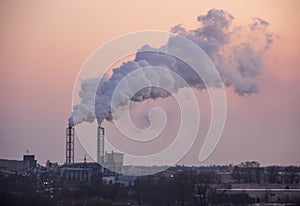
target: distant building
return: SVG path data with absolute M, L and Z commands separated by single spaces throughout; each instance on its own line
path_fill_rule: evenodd
M 92 176 L 97 174 L 101 174 L 102 166 L 99 164 L 95 162 L 86 162 L 82 163 L 75 163 L 65 164 L 59 168 L 61 178 L 66 182 L 79 181 L 90 182 Z
M 48 161 L 50 160 L 47 160 L 46 165 L 46 169 L 50 170 L 49 169 L 51 170 L 52 169 L 57 169 L 59 165 L 58 164 L 56 161 L 55 163 Z
M 35 168 L 37 164 L 37 160 L 35 160 L 35 156 L 33 155 L 23 155 L 23 160 L 25 169 L 28 169 Z
M 121 175 L 112 175 L 108 176 L 103 176 L 103 183 L 106 184 L 117 184 L 125 186 L 134 185 L 134 180 L 135 182 L 136 178 L 135 176 Z
M 4 159 L 0 159 L 0 170 L 8 171 L 18 173 L 18 174 L 22 172 L 24 169 L 24 162 L 21 160 L 12 160 Z
M 104 176 L 103 179 L 103 183 L 106 184 L 115 184 L 116 177 L 114 176 Z
M 113 152 L 109 153 L 105 152 L 105 167 L 110 170 L 117 173 L 121 173 L 123 172 L 123 168 L 124 154 L 111 151 Z
M 4 159 L 0 159 L 0 170 L 4 171 L 8 171 L 20 174 L 24 171 L 30 169 L 36 168 L 37 162 L 34 155 L 24 155 L 23 158 L 23 160 L 14 160 Z
M 130 185 L 134 185 L 134 181 L 136 180 L 136 176 L 122 175 L 117 175 L 115 181 L 116 184 L 118 184 L 126 186 L 126 187 Z

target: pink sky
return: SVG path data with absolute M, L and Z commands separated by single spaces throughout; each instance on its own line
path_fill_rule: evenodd
M 69 1 L 51 1 L 45 2 L 30 0 L 32 1 L 0 1 L 0 90 L 1 94 L 0 121 L 0 158 L 20 159 L 27 149 L 36 155 L 38 159 L 43 165 L 47 159 L 63 163 L 65 159 L 65 127 L 71 111 L 73 85 L 82 64 L 91 53 L 102 44 L 122 34 L 147 29 L 153 29 L 167 31 L 173 26 L 181 23 L 188 27 L 193 27 L 197 25 L 196 17 L 201 14 L 205 14 L 211 8 L 223 9 L 231 13 L 238 23 L 245 24 L 250 22 L 252 17 L 260 17 L 271 23 L 270 30 L 281 37 L 275 42 L 264 58 L 264 66 L 262 74 L 259 78 L 260 89 L 259 93 L 244 97 L 238 97 L 231 90 L 227 88 L 228 114 L 223 136 L 216 150 L 204 164 L 220 164 L 237 163 L 247 160 L 256 160 L 266 165 L 271 164 L 295 164 L 300 165 L 300 136 L 299 132 L 300 114 L 300 82 L 298 78 L 300 74 L 299 68 L 300 62 L 300 27 L 299 23 L 300 15 L 300 4 L 297 0 L 291 1 L 275 1 L 271 0 L 241 1 L 233 0 L 222 3 L 218 1 L 183 1 L 179 4 L 175 1 L 110 1 L 104 2 L 92 1 L 88 3 Z M 195 165 L 201 139 L 186 157 L 185 162 Z M 82 160 L 84 152 L 77 143 L 76 160 Z

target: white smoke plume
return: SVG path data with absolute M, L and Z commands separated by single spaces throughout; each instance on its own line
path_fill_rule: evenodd
M 250 25 L 243 27 L 233 26 L 234 17 L 226 11 L 213 9 L 206 14 L 198 17 L 199 27 L 191 30 L 186 30 L 183 26 L 179 25 L 172 28 L 171 32 L 184 36 L 197 44 L 205 51 L 215 64 L 226 86 L 232 86 L 237 94 L 241 95 L 254 93 L 258 91 L 258 86 L 254 78 L 260 74 L 262 67 L 262 55 L 270 46 L 272 44 L 275 37 L 272 33 L 268 33 L 267 30 L 269 23 L 259 18 L 255 18 Z
M 95 106 L 94 95 L 97 89 L 99 78 L 92 78 L 84 80 L 81 84 L 81 89 L 79 93 L 79 96 L 81 100 L 81 104 L 74 105 L 72 115 L 73 116 L 69 118 L 69 126 L 75 125 L 84 121 L 91 122 L 95 120 L 94 110 Z
M 185 37 L 200 46 L 207 54 L 216 66 L 225 85 L 233 88 L 238 95 L 250 94 L 258 91 L 258 86 L 255 78 L 260 74 L 262 67 L 262 55 L 270 46 L 275 38 L 273 34 L 267 32 L 268 22 L 259 18 L 254 19 L 250 25 L 242 27 L 233 25 L 234 17 L 226 11 L 213 9 L 205 15 L 198 16 L 199 27 L 188 30 L 181 25 L 171 28 L 171 32 Z M 189 65 L 177 58 L 164 53 L 171 50 L 180 49 L 171 36 L 166 46 L 156 49 L 146 45 L 137 52 L 134 60 L 123 63 L 120 67 L 113 69 L 112 75 L 108 78 L 103 78 L 98 88 L 99 79 L 87 79 L 82 82 L 80 94 L 81 99 L 81 103 L 74 106 L 72 116 L 69 120 L 69 125 L 75 125 L 84 121 L 92 122 L 97 118 L 99 126 L 103 120 L 112 120 L 111 103 L 112 95 L 118 83 L 129 73 L 137 69 L 149 66 L 160 66 L 165 67 L 176 73 L 180 76 L 187 82 L 189 86 L 200 89 L 205 89 L 205 85 L 201 79 Z M 127 82 L 128 88 L 125 89 L 129 92 L 120 94 L 118 98 L 120 107 L 127 104 L 130 101 L 142 102 L 148 99 L 165 98 L 182 87 L 176 80 L 172 74 L 160 74 L 160 70 L 158 70 L 153 67 L 153 71 L 145 73 L 143 76 L 133 77 Z M 169 91 L 155 87 L 150 87 L 142 89 L 131 98 L 130 97 L 131 86 L 138 81 L 150 81 L 156 81 L 161 85 L 167 85 Z

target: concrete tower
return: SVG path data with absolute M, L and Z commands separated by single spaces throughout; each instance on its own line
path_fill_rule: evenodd
M 97 161 L 98 163 L 103 165 L 104 163 L 104 138 L 105 132 L 103 127 L 99 126 L 98 125 L 97 132 Z

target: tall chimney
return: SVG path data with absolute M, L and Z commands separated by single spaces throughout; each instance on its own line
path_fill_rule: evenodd
M 69 163 L 74 163 L 74 128 L 71 126 L 70 126 L 66 128 L 66 161 L 67 165 Z
M 98 126 L 97 131 L 97 162 L 102 165 L 104 164 L 104 137 L 105 133 L 104 132 L 104 128 L 100 126 Z

